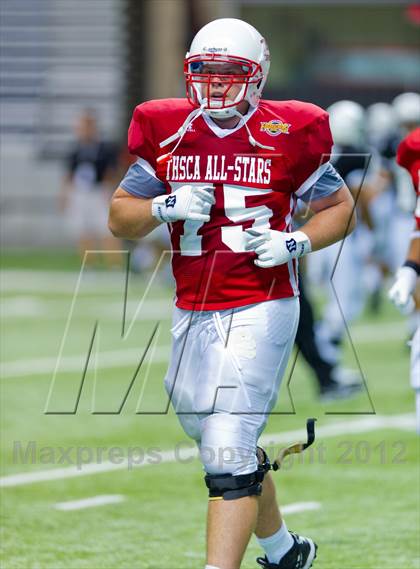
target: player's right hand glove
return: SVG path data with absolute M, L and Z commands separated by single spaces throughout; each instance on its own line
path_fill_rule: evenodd
M 182 220 L 191 220 L 207 222 L 210 220 L 210 209 L 215 202 L 214 191 L 214 187 L 207 185 L 200 186 L 192 185 L 183 185 L 170 194 L 160 195 L 153 199 L 152 204 L 152 214 L 156 219 L 162 223 L 167 223 Z
M 417 281 L 417 273 L 412 267 L 404 266 L 399 268 L 396 274 L 396 281 L 388 293 L 389 298 L 401 313 L 406 315 L 413 311 L 415 306 L 414 300 L 412 295 L 415 289 Z

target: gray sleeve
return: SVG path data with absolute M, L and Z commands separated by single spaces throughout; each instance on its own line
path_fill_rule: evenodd
M 139 158 L 128 170 L 120 184 L 123 189 L 134 196 L 144 198 L 152 198 L 166 193 L 166 189 L 164 183 L 156 177 L 153 169 L 149 163 L 143 159 Z
M 298 197 L 306 203 L 320 199 L 328 196 L 340 189 L 345 183 L 343 179 L 339 174 L 331 163 L 326 163 L 328 164 L 322 174 L 313 185 L 310 186 L 305 192 L 300 194 Z

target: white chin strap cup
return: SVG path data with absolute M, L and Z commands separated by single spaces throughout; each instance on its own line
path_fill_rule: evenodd
M 203 112 L 208 115 L 212 118 L 221 119 L 226 119 L 235 116 L 235 111 L 237 111 L 237 109 L 235 105 L 234 107 L 224 108 L 219 109 L 207 108 Z
M 207 107 L 204 110 L 205 114 L 206 114 L 213 118 L 219 119 L 230 118 L 234 116 L 238 111 L 237 106 L 241 101 L 248 100 L 244 96 L 246 86 L 244 84 L 240 91 L 237 95 L 235 100 L 231 102 L 235 105 L 227 108 Z M 193 88 L 196 92 L 197 98 L 201 106 L 206 106 L 208 103 L 208 99 L 202 96 L 199 89 L 194 85 Z

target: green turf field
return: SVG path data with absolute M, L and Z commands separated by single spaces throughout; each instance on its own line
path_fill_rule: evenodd
M 199 462 L 187 453 L 192 449 L 172 412 L 166 413 L 167 399 L 162 383 L 170 344 L 171 288 L 160 279 L 149 284 L 138 277 L 131 277 L 124 304 L 125 275 L 103 271 L 82 277 L 75 301 L 78 261 L 73 254 L 3 254 L 1 355 L 2 359 L 1 406 L 2 446 L 2 568 L 201 569 L 204 565 L 206 493 Z M 280 503 L 289 506 L 300 502 L 311 508 L 286 515 L 289 528 L 317 539 L 320 551 L 314 567 L 321 569 L 394 569 L 419 568 L 419 438 L 413 428 L 413 395 L 408 383 L 408 350 L 404 347 L 405 323 L 387 303 L 378 317 L 366 316 L 350 327 L 352 340 L 369 389 L 350 402 L 322 405 L 317 401 L 314 380 L 299 357 L 290 379 L 290 400 L 287 379 L 283 382 L 279 402 L 267 428 L 267 446 L 277 448 L 288 440 L 288 432 L 303 429 L 307 417 L 318 417 L 318 439 L 312 451 L 291 462 L 275 475 Z M 58 509 L 57 504 L 106 496 L 116 502 L 77 509 Z M 255 541 L 251 542 L 242 568 L 256 568 L 255 557 L 261 553 Z M 80 381 L 89 349 L 93 365 L 88 366 L 79 400 Z M 152 337 L 150 348 L 127 395 L 145 347 Z M 356 367 L 355 356 L 347 344 L 346 365 Z M 61 349 L 61 361 L 52 384 L 58 354 Z M 126 304 L 125 335 L 122 339 L 123 313 Z M 73 465 L 76 460 L 90 464 Z M 134 465 L 127 467 L 127 456 Z

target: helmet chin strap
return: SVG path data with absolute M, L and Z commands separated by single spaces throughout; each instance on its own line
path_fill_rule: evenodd
M 217 116 L 212 116 L 209 109 L 206 107 L 207 103 L 207 99 L 203 99 L 199 108 L 194 109 L 187 117 L 179 129 L 172 135 L 159 143 L 160 149 L 164 147 L 178 139 L 177 143 L 170 153 L 158 157 L 157 161 L 160 162 L 164 160 L 169 160 L 180 144 L 190 124 L 191 124 L 200 116 L 204 113 L 209 115 L 213 118 L 222 118 L 219 113 Z M 225 118 L 230 118 L 234 116 L 238 117 L 243 124 L 247 132 L 249 141 L 252 146 L 257 146 L 263 149 L 275 151 L 275 147 L 264 145 L 256 140 L 252 135 L 244 117 L 234 106 L 228 109 L 219 109 L 224 111 L 229 110 L 230 112 L 228 116 L 225 115 Z
M 255 146 L 259 147 L 263 149 L 275 151 L 275 148 L 271 146 L 265 145 L 257 141 L 252 135 L 248 126 L 247 122 L 244 117 L 240 112 L 235 109 L 234 108 L 233 116 L 237 116 L 243 124 L 248 134 L 248 138 L 251 145 L 255 147 Z
M 195 121 L 198 117 L 202 115 L 205 109 L 207 102 L 206 98 L 202 103 L 199 108 L 194 109 L 187 117 L 184 122 L 178 130 L 172 135 L 158 144 L 162 148 L 173 142 L 179 138 L 178 142 L 174 148 L 171 152 L 172 153 L 175 151 L 181 142 L 190 124 Z
M 238 104 L 234 106 L 223 109 L 219 109 L 205 108 L 203 112 L 209 116 L 214 119 L 224 120 L 235 116 L 238 117 L 245 127 L 248 134 L 249 143 L 253 146 L 257 146 L 263 149 L 275 151 L 274 147 L 265 145 L 257 141 L 252 135 L 245 119 L 243 115 L 237 110 L 237 105 L 245 99 L 250 104 L 247 98 L 243 98 L 245 87 L 245 85 L 238 94 L 233 102 Z M 199 99 L 203 101 L 203 105 L 208 99 Z

